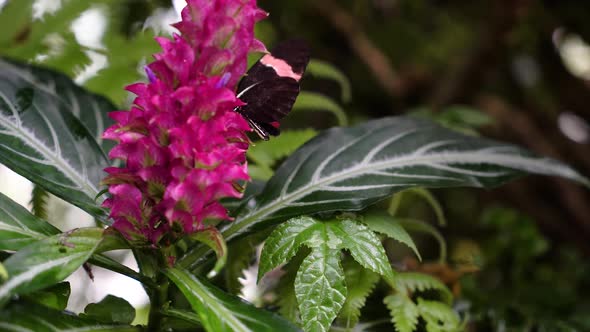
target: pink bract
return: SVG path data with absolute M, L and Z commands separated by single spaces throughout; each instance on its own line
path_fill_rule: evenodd
M 249 141 L 245 132 L 250 130 L 247 122 L 233 109 L 243 104 L 235 95 L 236 84 L 246 71 L 248 53 L 265 51 L 264 45 L 253 37 L 254 24 L 268 15 L 256 6 L 255 0 L 188 0 L 182 15 L 182 21 L 173 25 L 181 32 L 168 39 L 160 36 L 156 39 L 163 51 L 153 56 L 156 60 L 145 67 L 149 83 L 135 83 L 126 88 L 137 96 L 130 110 L 113 112 L 109 115 L 117 122 L 105 131 L 103 137 L 119 143 L 109 153 L 109 158 L 122 160 L 124 167 L 108 167 L 104 183 L 108 185 L 110 196 L 102 205 L 110 209 L 110 216 L 114 221 L 113 227 L 119 231 L 129 240 L 160 245 L 166 234 L 191 233 L 204 229 L 206 220 L 230 220 L 225 208 L 218 202 L 222 197 L 242 197 L 239 183 L 249 180 L 245 154 Z

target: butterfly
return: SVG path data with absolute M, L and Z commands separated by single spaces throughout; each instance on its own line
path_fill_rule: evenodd
M 290 112 L 300 90 L 300 81 L 309 61 L 310 55 L 310 49 L 306 42 L 299 40 L 289 40 L 281 43 L 271 50 L 270 54 L 266 54 L 249 69 L 247 73 L 238 84 L 237 95 L 246 105 L 238 107 L 234 110 L 241 114 L 261 139 L 268 140 L 271 135 L 276 136 L 280 135 L 279 121 Z

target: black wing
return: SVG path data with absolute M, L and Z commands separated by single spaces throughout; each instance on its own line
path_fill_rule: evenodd
M 268 139 L 268 135 L 279 135 L 278 122 L 290 112 L 300 90 L 299 81 L 309 61 L 309 47 L 303 40 L 289 40 L 278 45 L 271 51 L 270 56 L 265 56 L 253 65 L 238 85 L 238 97 L 247 104 L 237 109 L 248 121 L 254 130 L 264 139 Z M 287 68 L 288 75 L 272 66 Z M 274 58 L 271 65 L 265 65 L 263 60 Z
M 294 79 L 287 77 L 278 77 L 255 83 L 241 93 L 240 99 L 248 104 L 240 107 L 239 112 L 243 114 L 252 120 L 263 123 L 269 123 L 277 121 L 283 118 L 290 112 L 299 92 L 299 83 Z
M 302 40 L 288 40 L 277 45 L 270 53 L 274 57 L 282 60 L 292 67 L 293 72 L 302 75 L 305 70 L 310 58 L 310 49 L 306 42 Z M 280 77 L 272 67 L 267 67 L 258 60 L 248 71 L 246 75 L 240 82 L 238 86 L 238 92 L 244 90 L 248 87 L 254 84 L 262 81 L 269 80 Z

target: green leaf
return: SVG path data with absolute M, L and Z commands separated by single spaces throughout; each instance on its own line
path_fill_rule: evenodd
M 216 253 L 217 259 L 216 263 L 212 270 L 209 272 L 208 277 L 211 278 L 218 274 L 220 270 L 224 267 L 226 262 L 228 253 L 227 248 L 226 242 L 217 228 L 213 227 L 209 227 L 191 235 L 190 234 L 190 238 L 205 244 L 211 248 Z
M 47 207 L 49 196 L 48 192 L 44 190 L 40 185 L 34 185 L 32 192 L 32 197 L 30 203 L 32 208 L 31 209 L 32 213 L 37 217 L 43 219 L 47 219 L 48 216 L 47 211 Z
M 295 292 L 298 302 L 304 331 L 328 331 L 332 322 L 337 316 L 345 301 L 347 290 L 345 284 L 344 273 L 339 262 L 339 254 L 338 250 L 331 249 L 325 241 L 323 246 L 312 249 L 311 253 L 305 258 L 298 271 L 295 281 Z
M 249 172 L 252 177 L 266 180 L 271 177 L 273 173 L 272 168 L 278 161 L 290 155 L 298 148 L 318 133 L 312 129 L 305 129 L 303 130 L 288 130 L 283 132 L 278 136 L 269 141 L 261 142 L 251 146 L 247 152 L 248 159 L 252 161 L 255 165 L 249 164 Z M 253 166 L 259 169 L 256 174 L 252 174 L 253 170 Z
M 103 230 L 99 228 L 83 228 L 56 235 L 33 243 L 23 248 L 3 262 L 10 278 L 0 286 L 0 302 L 15 294 L 25 294 L 54 284 L 63 280 L 88 260 L 100 243 Z
M 411 237 L 401 225 L 397 219 L 386 213 L 370 213 L 365 215 L 364 214 L 362 221 L 371 229 L 376 232 L 384 234 L 393 239 L 401 243 L 407 245 L 413 251 L 421 261 L 421 257 L 417 248 Z
M 21 76 L 23 80 L 27 81 L 37 89 L 42 90 L 63 102 L 67 108 L 86 128 L 95 140 L 102 148 L 106 154 L 116 143 L 111 140 L 104 140 L 102 136 L 105 129 L 111 126 L 114 122 L 107 113 L 117 110 L 117 107 L 104 97 L 90 92 L 84 89 L 79 86 L 67 76 L 59 72 L 41 67 L 27 65 L 9 61 L 6 60 L 7 64 L 0 62 L 2 70 L 7 70 Z
M 418 188 L 411 188 L 407 190 L 407 191 L 416 195 L 420 197 L 426 201 L 430 205 L 434 212 L 437 218 L 438 222 L 440 226 L 444 226 L 447 224 L 442 207 L 436 198 L 432 194 L 430 191 L 424 188 L 416 187 Z
M 185 329 L 198 327 L 202 327 L 199 316 L 195 313 L 191 311 L 171 308 L 162 309 L 162 311 L 167 317 L 177 319 L 178 321 L 174 321 L 171 322 L 168 320 L 165 322 L 166 326 L 170 326 L 172 329 L 177 328 L 185 328 Z M 164 326 L 160 327 L 165 330 Z M 180 321 L 181 323 L 177 322 Z
M 60 233 L 60 231 L 49 223 L 34 216 L 24 208 L 6 196 L 0 193 L 0 250 L 7 250 L 16 251 L 28 245 L 52 235 Z
M 447 251 L 447 247 L 445 239 L 442 235 L 435 227 L 428 223 L 424 221 L 416 219 L 402 218 L 396 218 L 403 228 L 411 232 L 418 232 L 425 233 L 431 235 L 436 239 L 439 244 L 439 262 L 446 262 Z
M 47 84 L 33 74 L 32 70 L 0 59 L 0 162 L 57 196 L 78 206 L 96 217 L 104 217 L 104 211 L 94 199 L 100 193 L 99 184 L 104 175 L 103 169 L 109 164 L 103 151 L 87 128 L 74 114 L 73 106 L 65 102 L 62 97 L 72 93 L 68 91 L 56 91 L 48 88 Z M 85 100 L 79 97 L 79 102 L 91 103 L 92 98 Z
M 454 105 L 446 108 L 439 112 L 434 112 L 431 110 L 423 108 L 410 112 L 409 115 L 430 119 L 437 122 L 443 126 L 448 128 L 468 135 L 479 136 L 477 129 L 484 126 L 492 124 L 495 121 L 488 115 L 478 110 L 462 105 Z
M 384 302 L 389 310 L 397 332 L 412 332 L 417 327 L 418 319 L 420 313 L 415 303 L 405 295 L 401 294 L 396 294 L 385 297 Z
M 398 274 L 395 279 L 396 289 L 403 291 L 407 294 L 408 292 L 423 291 L 431 289 L 439 291 L 443 301 L 450 304 L 452 301 L 452 295 L 450 291 L 439 279 L 427 274 L 411 272 L 404 272 Z
M 378 237 L 365 226 L 352 220 L 317 221 L 309 217 L 298 217 L 290 220 L 277 227 L 268 238 L 262 251 L 259 270 L 259 278 L 267 272 L 293 257 L 299 248 L 304 244 L 312 250 L 299 267 L 295 281 L 295 294 L 298 302 L 301 315 L 301 321 L 306 331 L 327 331 L 332 322 L 342 307 L 344 303 L 347 290 L 344 281 L 344 273 L 339 263 L 339 251 L 343 249 L 349 250 L 354 259 L 367 268 L 372 270 L 385 277 L 388 281 L 393 282 L 393 271 L 390 266 L 385 252 Z
M 492 124 L 494 120 L 489 115 L 478 110 L 465 105 L 454 105 L 445 108 L 438 116 L 439 120 L 449 124 L 460 125 L 468 127 L 477 128 Z
M 426 300 L 419 298 L 418 301 L 418 310 L 426 322 L 426 330 L 429 332 L 458 331 L 460 323 L 458 315 L 446 304 L 439 302 Z
M 129 304 L 125 299 L 111 295 L 108 295 L 97 303 L 91 303 L 86 306 L 84 310 L 85 315 L 88 317 L 104 323 L 112 323 L 131 324 L 135 318 L 136 313 L 134 307 Z
M 239 234 L 244 234 L 254 226 L 261 228 L 298 215 L 332 211 L 362 210 L 368 206 L 397 192 L 410 187 L 456 187 L 461 186 L 484 187 L 494 187 L 527 173 L 533 173 L 559 176 L 590 185 L 590 181 L 563 163 L 547 158 L 538 157 L 518 147 L 485 139 L 462 135 L 439 126 L 431 122 L 408 117 L 390 117 L 367 122 L 355 127 L 330 129 L 310 140 L 284 162 L 256 200 L 256 207 L 240 216 L 222 231 L 227 241 Z M 199 252 L 184 257 L 182 264 L 192 263 Z
M 7 273 L 6 269 L 2 263 L 0 263 L 0 284 L 5 282 L 9 277 L 8 272 Z
M 36 332 L 75 331 L 95 332 L 102 331 L 131 332 L 136 332 L 143 331 L 138 327 L 133 327 L 128 325 L 108 324 L 99 323 L 89 319 L 78 317 L 69 312 L 64 312 L 56 310 L 43 306 L 30 303 L 17 303 L 0 310 L 0 331 Z
M 217 288 L 204 279 L 191 275 L 188 271 L 176 268 L 172 268 L 165 271 L 165 273 L 175 285 L 179 288 L 191 305 L 193 309 L 200 317 L 201 322 L 207 331 L 221 332 L 226 331 L 283 331 L 297 331 L 297 329 L 288 322 L 280 317 L 269 312 L 256 308 L 250 304 Z
M 342 93 L 341 97 L 343 102 L 346 103 L 350 102 L 351 98 L 351 88 L 350 83 L 347 77 L 338 69 L 333 65 L 327 62 L 316 59 L 312 59 L 309 63 L 306 72 L 318 78 L 334 80 L 340 85 Z
M 228 247 L 228 255 L 226 267 L 224 271 L 224 275 L 227 289 L 231 294 L 238 294 L 243 287 L 239 280 L 239 278 L 244 276 L 244 270 L 248 269 L 252 261 L 257 255 L 257 247 L 263 240 L 257 238 L 268 232 L 261 232 L 254 235 L 242 238 L 231 243 Z
M 48 288 L 28 294 L 22 297 L 27 301 L 37 303 L 53 309 L 60 310 L 65 310 L 68 302 L 71 291 L 69 282 L 61 282 Z
M 258 280 L 260 280 L 264 274 L 284 263 L 296 254 L 302 244 L 310 239 L 322 227 L 322 223 L 318 223 L 312 218 L 303 216 L 303 217 L 294 218 L 280 225 L 273 231 L 264 244 L 261 254 L 258 275 Z
M 5 33 L 0 34 L 0 49 L 6 50 L 16 41 L 23 38 L 17 38 L 27 33 L 27 28 L 29 28 L 32 15 L 32 0 L 25 0 L 17 2 L 11 1 L 5 2 L 5 5 L 0 12 L 0 30 Z
M 293 106 L 293 110 L 296 111 L 312 110 L 317 111 L 330 111 L 336 118 L 338 126 L 347 126 L 348 122 L 345 111 L 338 104 L 328 97 L 318 93 L 305 91 L 301 91 L 295 102 Z
M 338 223 L 330 223 L 335 233 L 342 242 L 341 246 L 349 251 L 355 260 L 364 267 L 377 273 L 390 283 L 394 283 L 394 274 L 391 266 L 388 260 L 387 255 L 379 239 L 369 228 L 362 224 L 352 220 L 345 219 Z
M 282 269 L 285 273 L 280 279 L 276 291 L 278 295 L 278 299 L 277 304 L 280 306 L 279 313 L 290 321 L 299 325 L 300 321 L 300 315 L 294 285 L 297 272 L 303 261 L 309 254 L 311 251 L 305 247 L 298 251 L 298 252 Z
M 339 314 L 339 319 L 347 329 L 352 329 L 359 321 L 361 314 L 361 310 L 364 306 L 367 298 L 373 290 L 380 279 L 379 275 L 369 270 L 362 267 L 352 259 L 346 259 L 343 264 L 345 275 L 346 286 L 348 295 L 344 304 Z
M 297 217 L 289 220 L 276 228 L 268 238 L 262 250 L 258 275 L 259 279 L 267 272 L 285 262 L 296 254 L 298 249 L 303 244 L 312 249 L 328 246 L 331 250 L 347 249 L 361 265 L 381 275 L 389 281 L 393 281 L 393 272 L 389 263 L 384 249 L 378 237 L 365 226 L 352 220 L 317 221 L 309 217 Z

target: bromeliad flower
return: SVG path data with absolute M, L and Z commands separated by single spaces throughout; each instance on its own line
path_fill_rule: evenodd
M 250 130 L 248 123 L 233 109 L 244 104 L 236 97 L 235 91 L 237 83 L 247 70 L 247 53 L 265 51 L 264 45 L 254 38 L 253 29 L 256 22 L 268 15 L 256 6 L 255 0 L 188 0 L 186 8 L 182 12 L 182 21 L 174 25 L 182 34 L 175 34 L 172 40 L 160 37 L 156 39 L 163 49 L 145 69 L 150 82 L 132 84 L 126 88 L 137 96 L 130 110 L 113 112 L 109 115 L 117 122 L 105 131 L 104 138 L 117 141 L 118 145 L 110 151 L 109 158 L 123 160 L 124 166 L 104 169 L 109 174 L 103 182 L 109 186 L 110 197 L 104 203 L 114 221 L 113 227 L 120 231 L 128 240 L 161 244 L 165 234 L 175 236 L 198 231 L 204 228 L 207 221 L 231 219 L 219 201 L 223 197 L 242 197 L 239 182 L 248 180 L 245 153 L 249 142 L 245 132 Z

